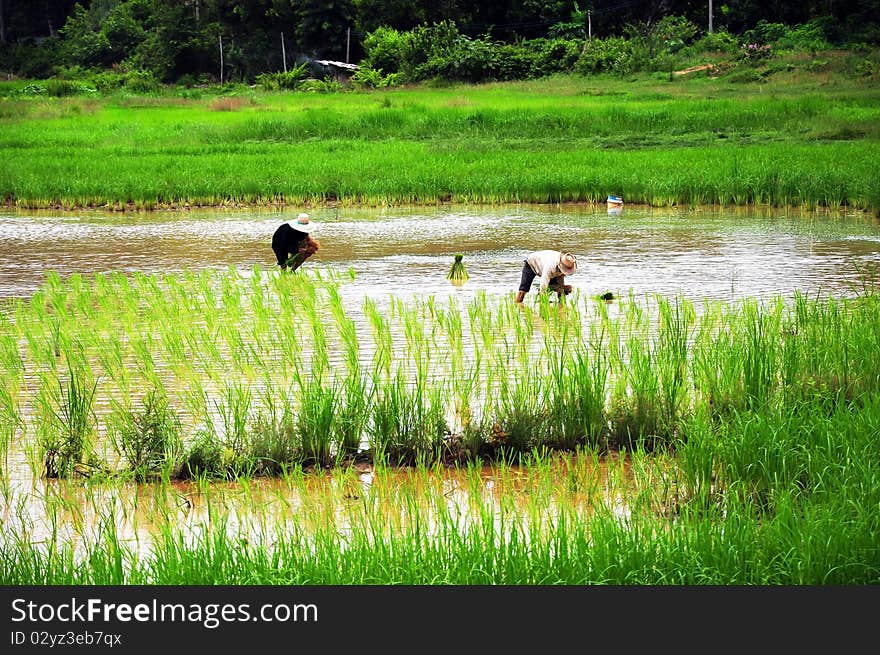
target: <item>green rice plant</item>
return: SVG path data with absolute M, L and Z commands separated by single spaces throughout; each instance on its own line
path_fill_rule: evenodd
M 295 424 L 296 436 L 301 447 L 304 464 L 311 464 L 321 467 L 329 465 L 332 460 L 332 449 L 339 391 L 335 386 L 324 385 L 319 378 L 310 378 L 299 383 L 298 393 L 299 403 L 297 410 Z
M 108 430 L 115 447 L 124 457 L 129 471 L 137 481 L 176 477 L 180 469 L 183 452 L 182 422 L 170 405 L 169 401 L 163 390 L 154 388 L 147 391 L 139 410 L 120 408 L 108 419 Z
M 569 439 L 565 446 L 571 448 L 583 445 L 594 449 L 606 446 L 608 423 L 606 416 L 606 399 L 608 391 L 609 367 L 602 346 L 602 334 L 594 334 L 588 348 L 579 348 L 564 359 L 564 372 L 560 386 L 554 395 L 554 402 L 563 404 L 564 412 L 557 411 L 558 420 L 562 423 L 562 432 Z
M 357 377 L 361 374 L 360 353 L 360 346 L 355 322 L 345 312 L 337 286 L 329 286 L 327 290 L 330 310 L 335 322 L 337 332 L 342 343 L 343 353 L 347 376 Z
M 332 428 L 332 443 L 338 460 L 350 455 L 357 453 L 361 448 L 370 414 L 370 402 L 371 398 L 366 378 L 362 376 L 356 377 L 350 374 L 338 388 Z
M 454 261 L 447 275 L 447 279 L 454 285 L 459 286 L 463 285 L 469 278 L 469 275 L 463 262 L 463 254 L 456 254 L 454 257 Z
M 692 350 L 691 365 L 696 403 L 705 408 L 713 415 L 722 416 L 745 408 L 746 398 L 743 388 L 742 361 L 738 332 L 735 328 L 738 312 L 735 308 L 723 308 L 719 303 L 706 303 L 698 323 Z
M 207 426 L 197 430 L 191 443 L 187 449 L 181 469 L 181 476 L 193 479 L 207 478 L 212 479 L 227 479 L 233 477 L 243 469 L 240 457 L 236 466 L 236 453 L 230 449 L 223 446 L 214 431 Z
M 181 468 L 181 475 L 193 478 L 204 476 L 212 478 L 231 479 L 243 475 L 252 474 L 257 466 L 251 447 L 251 439 L 249 433 L 249 421 L 251 420 L 252 394 L 250 389 L 238 383 L 229 383 L 222 388 L 220 399 L 214 401 L 213 408 L 219 416 L 207 415 L 205 424 L 196 430 L 191 444 L 187 449 Z M 220 425 L 215 425 L 218 418 Z
M 547 382 L 543 377 L 538 367 L 530 369 L 524 363 L 512 378 L 507 376 L 501 379 L 499 396 L 492 405 L 489 433 L 485 437 L 491 456 L 504 459 L 517 458 L 539 446 L 545 446 L 552 440 L 547 436 L 553 428 L 551 415 L 548 406 Z
M 743 381 L 743 389 L 747 403 L 751 406 L 759 405 L 770 402 L 778 386 L 778 361 L 781 345 L 780 341 L 782 303 L 778 301 L 769 306 L 761 306 L 756 301 L 748 299 L 742 303 L 741 330 L 741 357 Z
M 658 301 L 658 307 L 660 320 L 656 342 L 656 365 L 659 369 L 661 426 L 662 432 L 667 435 L 675 435 L 682 412 L 689 410 L 690 400 L 687 393 L 689 384 L 688 374 L 689 348 L 691 340 L 691 327 L 696 319 L 693 305 L 684 298 L 679 297 L 672 301 L 662 297 Z
M 382 381 L 390 379 L 393 348 L 393 342 L 390 327 L 388 321 L 379 311 L 374 300 L 368 297 L 364 301 L 363 306 L 364 312 L 371 326 L 374 346 L 372 373 L 374 386 L 378 387 Z
M 427 388 L 420 384 L 411 382 L 400 368 L 391 379 L 376 388 L 367 425 L 368 443 L 374 459 L 399 464 L 410 464 L 433 461 L 441 456 L 448 430 L 444 416 L 444 405 L 441 391 L 438 387 Z
M 18 432 L 26 426 L 20 410 L 20 401 L 17 394 L 12 385 L 4 384 L 0 388 L 0 448 L 4 457 L 4 459 Z
M 284 402 L 280 413 L 275 407 L 256 412 L 251 424 L 249 448 L 253 464 L 253 475 L 282 476 L 303 462 L 304 458 L 301 440 L 297 438 L 295 414 L 289 402 Z
M 221 392 L 221 399 L 215 402 L 215 406 L 220 415 L 222 432 L 221 437 L 224 447 L 236 454 L 244 454 L 247 449 L 247 428 L 252 402 L 252 392 L 249 388 L 237 382 L 225 384 Z
M 659 445 L 669 437 L 662 423 L 662 411 L 661 388 L 656 346 L 644 333 L 644 315 L 641 308 L 631 309 L 629 320 L 635 322 L 630 334 L 626 339 L 625 358 L 615 362 L 617 374 L 621 381 L 613 388 L 608 411 L 612 443 L 616 446 L 622 446 L 628 449 L 643 447 L 649 450 Z
M 97 431 L 97 422 L 94 410 L 94 404 L 97 387 L 97 381 L 92 380 L 88 369 L 69 356 L 67 360 L 68 373 L 66 383 L 58 377 L 57 381 L 59 392 L 51 411 L 52 424 L 44 427 L 40 434 L 40 447 L 44 469 L 44 475 L 48 478 L 71 477 L 75 473 L 89 474 L 97 464 L 92 452 Z

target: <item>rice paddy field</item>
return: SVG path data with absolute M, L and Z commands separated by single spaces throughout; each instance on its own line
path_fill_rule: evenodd
M 725 78 L 636 78 L 562 76 L 533 82 L 463 86 L 407 88 L 345 94 L 267 93 L 250 87 L 231 87 L 225 91 L 192 89 L 151 96 L 28 98 L 16 94 L 21 82 L 0 86 L 0 194 L 7 205 L 25 208 L 82 207 L 137 208 L 236 205 L 366 204 L 598 202 L 613 192 L 631 203 L 655 206 L 722 205 L 878 210 L 880 203 L 877 175 L 880 92 L 872 80 L 835 75 L 818 66 L 813 74 L 803 60 L 759 83 L 734 83 Z
M 272 210 L 137 214 L 11 210 L 0 218 L 0 316 L 1 580 L 8 585 L 391 585 L 877 585 L 880 577 L 880 297 L 877 292 L 880 228 L 868 212 L 658 209 L 627 206 L 619 213 L 588 205 L 313 210 L 322 250 L 295 274 L 278 271 L 268 245 L 272 230 L 289 214 Z M 512 302 L 524 253 L 540 243 L 556 243 L 580 256 L 575 292 L 561 301 L 531 293 L 522 307 Z M 456 262 L 466 268 L 466 281 L 448 279 Z

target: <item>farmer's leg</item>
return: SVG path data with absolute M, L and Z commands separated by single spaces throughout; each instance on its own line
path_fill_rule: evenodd
M 525 261 L 522 269 L 521 280 L 516 298 L 516 303 L 521 303 L 523 300 L 525 295 L 529 290 L 532 284 L 536 274 L 531 268 L 527 261 Z

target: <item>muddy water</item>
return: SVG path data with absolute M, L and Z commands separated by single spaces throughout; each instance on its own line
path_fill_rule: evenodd
M 358 308 L 367 296 L 381 304 L 391 297 L 434 296 L 440 301 L 453 296 L 465 301 L 479 293 L 494 295 L 512 294 L 518 286 L 522 260 L 529 251 L 542 248 L 571 249 L 579 258 L 580 271 L 569 280 L 582 294 L 680 294 L 694 300 L 827 293 L 850 295 L 870 266 L 880 266 L 880 223 L 858 215 L 717 210 L 687 211 L 625 207 L 621 213 L 609 213 L 605 207 L 514 207 L 498 208 L 449 207 L 377 210 L 321 209 L 311 211 L 322 250 L 305 266 L 354 272 L 355 281 L 340 288 L 349 307 Z M 0 297 L 27 297 L 42 286 L 47 270 L 62 274 L 122 271 L 170 272 L 209 267 L 276 268 L 269 242 L 275 228 L 298 212 L 224 210 L 141 214 L 9 212 L 0 215 Z M 94 536 L 105 508 L 113 508 L 121 538 L 147 548 L 158 517 L 172 518 L 181 525 L 198 526 L 211 519 L 207 497 L 190 487 L 175 487 L 156 502 L 149 487 L 90 488 L 40 480 L 31 476 L 26 451 L 7 453 L 4 471 L 3 524 L 18 525 L 36 542 L 55 530 L 73 542 Z M 316 502 L 299 487 L 293 490 L 276 481 L 254 481 L 246 494 L 240 487 L 217 487 L 213 503 L 233 509 L 232 523 L 250 533 L 261 531 L 267 515 L 274 524 Z M 467 505 L 469 497 L 480 493 L 498 504 L 497 490 L 518 494 L 516 485 L 498 485 L 498 473 L 488 467 L 475 486 L 450 475 L 439 494 L 455 507 Z M 352 487 L 343 493 L 314 490 L 337 518 L 353 500 L 373 492 L 372 471 L 362 470 L 343 484 Z M 471 279 L 459 288 L 445 278 L 456 254 L 461 253 Z M 620 509 L 621 497 L 611 494 L 604 502 Z
M 379 210 L 317 209 L 310 216 L 321 225 L 314 235 L 323 246 L 306 266 L 354 271 L 357 283 L 347 288 L 355 303 L 367 295 L 381 300 L 392 294 L 402 297 L 416 294 L 467 298 L 481 290 L 489 294 L 513 293 L 518 286 L 523 257 L 530 251 L 544 248 L 569 249 L 579 257 L 579 272 L 569 280 L 584 293 L 682 294 L 691 298 L 735 299 L 744 296 L 792 295 L 794 291 L 848 293 L 866 264 L 880 262 L 880 226 L 876 220 L 855 215 L 733 210 L 661 210 L 627 206 L 618 214 L 601 207 L 515 207 L 495 208 L 447 207 Z M 297 212 L 223 210 L 207 212 L 160 212 L 153 214 L 59 213 L 0 213 L 0 296 L 27 296 L 42 285 L 47 269 L 62 273 L 108 271 L 170 271 L 230 266 L 275 268 L 275 258 L 269 246 L 274 229 Z M 471 279 L 462 287 L 451 286 L 446 277 L 456 253 L 461 253 Z
M 484 521 L 488 511 L 498 530 L 509 529 L 514 522 L 526 527 L 546 520 L 562 504 L 584 517 L 601 508 L 624 520 L 631 514 L 627 498 L 634 496 L 633 467 L 627 458 L 610 457 L 601 461 L 582 455 L 559 454 L 537 466 L 481 466 L 440 470 L 385 468 L 377 470 L 368 464 L 357 464 L 350 468 L 308 472 L 275 479 L 256 479 L 233 482 L 150 484 L 68 482 L 45 479 L 27 487 L 14 480 L 7 496 L 18 500 L 0 505 L 0 519 L 5 528 L 0 534 L 0 543 L 23 536 L 33 544 L 62 543 L 71 545 L 82 557 L 96 544 L 104 543 L 110 533 L 125 549 L 140 556 L 148 556 L 159 534 L 170 527 L 187 542 L 197 541 L 208 531 L 223 531 L 234 541 L 241 539 L 269 545 L 282 535 L 301 534 L 307 537 L 329 528 L 345 537 L 371 523 L 398 531 L 417 521 L 427 531 L 452 523 L 461 528 Z

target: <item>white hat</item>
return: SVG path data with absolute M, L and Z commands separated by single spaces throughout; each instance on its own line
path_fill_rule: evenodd
M 310 220 L 308 213 L 300 213 L 297 218 L 297 220 L 291 226 L 296 230 L 305 233 L 309 233 L 315 229 L 316 224 Z
M 571 275 L 575 273 L 577 269 L 577 262 L 575 256 L 569 252 L 561 252 L 558 266 L 564 275 Z

